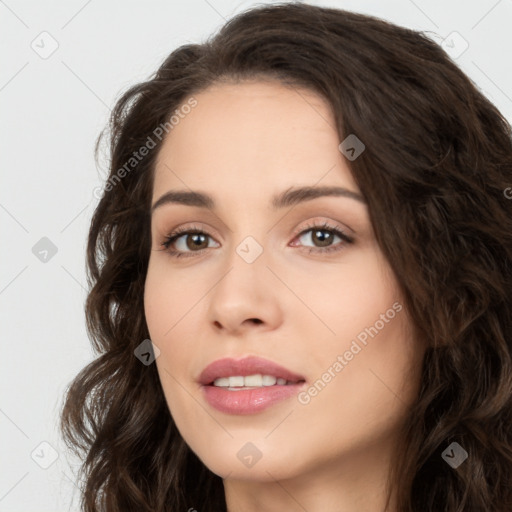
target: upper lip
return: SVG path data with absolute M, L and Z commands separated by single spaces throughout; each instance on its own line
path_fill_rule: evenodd
M 205 367 L 198 379 L 200 384 L 205 385 L 210 385 L 218 378 L 233 376 L 245 376 L 257 374 L 269 375 L 285 379 L 292 382 L 305 381 L 304 377 L 293 372 L 269 360 L 254 356 L 250 356 L 242 359 L 225 358 L 217 360 Z

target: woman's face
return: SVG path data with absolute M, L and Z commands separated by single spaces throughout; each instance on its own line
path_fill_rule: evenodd
M 267 481 L 348 468 L 356 475 L 363 460 L 375 468 L 392 453 L 396 431 L 418 391 L 418 368 L 424 351 L 412 337 L 409 320 L 394 276 L 375 239 L 366 206 L 341 150 L 333 116 L 325 100 L 305 89 L 289 89 L 278 83 L 258 81 L 214 86 L 196 95 L 197 105 L 167 135 L 158 158 L 153 189 L 152 248 L 145 288 L 145 312 L 151 338 L 160 351 L 156 364 L 167 403 L 181 435 L 206 466 L 222 477 Z M 208 365 L 226 357 L 233 360 L 202 373 Z M 183 232 L 165 248 L 162 244 L 178 228 Z M 211 197 L 204 206 L 194 193 Z M 293 193 L 304 186 L 320 192 Z M 251 361 L 238 362 L 249 357 L 263 359 L 251 366 Z

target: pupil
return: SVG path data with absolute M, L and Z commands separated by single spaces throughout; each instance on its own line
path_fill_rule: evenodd
M 331 240 L 333 234 L 327 231 L 323 231 L 319 230 L 314 233 L 317 238 L 322 246 L 327 246 Z M 326 237 L 324 235 L 327 233 Z
M 186 244 L 191 248 L 197 248 L 206 240 L 206 236 L 202 234 L 193 234 L 188 237 L 189 241 L 191 237 L 193 241 L 191 246 L 191 244 Z

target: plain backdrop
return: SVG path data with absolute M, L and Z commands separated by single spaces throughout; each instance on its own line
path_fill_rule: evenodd
M 97 201 L 92 191 L 102 184 L 106 167 L 97 169 L 92 149 L 117 97 L 130 86 L 147 78 L 174 48 L 190 42 L 201 42 L 235 13 L 258 3 L 250 1 L 212 0 L 167 1 L 88 0 L 46 1 L 0 0 L 0 86 L 1 166 L 0 213 L 2 264 L 0 269 L 1 349 L 0 421 L 1 447 L 0 511 L 12 512 L 77 511 L 79 495 L 73 472 L 79 461 L 69 458 L 56 426 L 66 385 L 94 356 L 85 331 L 83 308 L 86 295 L 85 264 L 85 243 L 89 223 Z M 409 28 L 426 31 L 440 43 L 449 41 L 453 59 L 512 123 L 512 0 L 375 0 L 308 2 L 374 15 Z

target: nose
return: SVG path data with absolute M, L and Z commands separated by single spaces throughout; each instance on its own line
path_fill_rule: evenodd
M 250 264 L 237 254 L 229 260 L 229 267 L 209 294 L 209 306 L 208 311 L 210 323 L 216 331 L 238 336 L 256 329 L 260 332 L 276 329 L 282 321 L 282 311 L 279 296 L 281 289 L 279 282 L 267 266 L 264 254 Z

